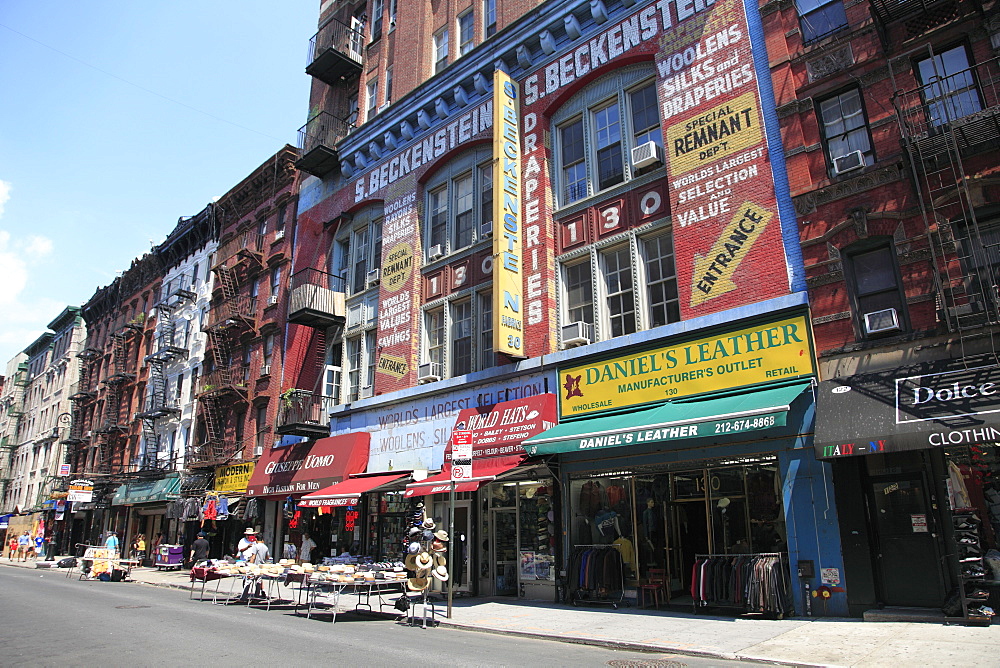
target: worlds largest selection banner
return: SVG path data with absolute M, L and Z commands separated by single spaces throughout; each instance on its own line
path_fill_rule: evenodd
M 678 25 L 665 32 L 656 60 L 659 77 L 666 160 L 668 170 L 678 281 L 682 287 L 681 308 L 685 319 L 786 294 L 789 287 L 763 115 L 744 5 L 740 0 L 720 0 L 714 3 L 671 3 Z M 766 51 L 755 55 L 766 65 Z

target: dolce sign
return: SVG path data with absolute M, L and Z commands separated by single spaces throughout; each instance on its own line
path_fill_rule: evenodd
M 896 382 L 896 420 L 897 424 L 975 415 L 1000 411 L 996 398 L 1000 391 L 1000 371 L 993 367 L 982 368 L 900 378 Z

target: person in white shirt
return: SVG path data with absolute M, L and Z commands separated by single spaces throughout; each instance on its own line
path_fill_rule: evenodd
M 301 562 L 305 563 L 307 562 L 311 562 L 311 552 L 318 547 L 317 545 L 311 537 L 309 533 L 304 532 L 299 550 Z
M 250 561 L 251 549 L 254 545 L 256 541 L 256 534 L 255 530 L 251 528 L 247 528 L 244 533 L 244 537 L 240 539 L 237 549 L 237 557 L 244 561 Z

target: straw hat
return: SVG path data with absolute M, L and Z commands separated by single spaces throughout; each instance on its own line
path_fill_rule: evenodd
M 415 562 L 417 567 L 421 569 L 428 568 L 433 564 L 433 560 L 431 556 L 428 552 L 423 552 L 416 556 Z
M 447 566 L 447 558 L 441 553 L 435 553 L 433 556 L 435 566 Z
M 444 582 L 448 580 L 449 576 L 446 566 L 441 565 L 433 569 L 432 573 L 433 577 L 440 581 Z
M 449 541 L 449 537 L 448 532 L 442 529 L 434 533 L 434 537 L 441 541 L 445 542 Z
M 447 547 L 444 543 L 439 540 L 434 540 L 432 543 L 432 550 L 435 552 L 447 552 Z
M 252 528 L 248 528 L 244 531 L 244 535 L 255 535 L 258 533 Z
M 415 577 L 407 579 L 407 588 L 412 591 L 422 591 L 427 588 L 429 582 L 427 577 Z
M 434 530 L 435 526 L 434 520 L 428 517 L 423 520 L 422 527 L 425 529 Z
M 409 554 L 404 561 L 404 567 L 408 570 L 414 571 L 417 570 L 416 560 L 417 556 L 416 554 Z

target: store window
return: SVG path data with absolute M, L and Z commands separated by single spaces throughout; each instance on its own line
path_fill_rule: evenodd
M 908 319 L 893 239 L 887 238 L 873 238 L 842 251 L 845 273 L 855 311 L 857 327 L 863 339 L 890 335 L 908 329 Z
M 461 250 L 486 239 L 492 234 L 493 199 L 492 182 L 492 156 L 488 149 L 480 149 L 465 153 L 437 171 L 427 183 L 426 210 L 427 227 L 425 236 L 428 259 L 434 259 Z
M 861 166 L 873 165 L 875 159 L 865 115 L 860 90 L 855 88 L 818 102 L 821 122 L 829 164 L 833 174 L 854 170 Z M 859 151 L 862 157 L 860 161 L 853 158 Z
M 845 8 L 842 0 L 796 0 L 796 7 L 798 12 L 803 41 L 807 43 L 819 39 L 839 30 L 848 25 Z
M 637 175 L 631 167 L 631 149 L 651 141 L 659 146 L 662 154 L 663 143 L 654 81 L 650 78 L 653 71 L 647 66 L 639 66 L 609 75 L 595 82 L 576 95 L 554 114 L 556 163 L 554 173 L 559 204 L 565 206 L 627 181 Z
M 608 588 L 663 575 L 670 588 L 673 602 L 689 602 L 692 567 L 698 555 L 736 555 L 784 553 L 787 549 L 785 524 L 780 492 L 780 480 L 776 457 L 762 456 L 738 461 L 712 460 L 665 467 L 649 467 L 605 473 L 595 472 L 571 480 L 569 489 L 571 545 L 576 552 L 606 546 L 618 550 L 625 565 L 624 582 L 602 583 Z
M 928 121 L 931 126 L 939 126 L 956 120 L 982 110 L 982 103 L 976 82 L 976 73 L 970 66 L 970 59 L 968 49 L 964 44 L 927 58 L 921 59 L 916 62 L 917 73 L 923 86 L 923 93 Z
M 492 594 L 498 596 L 518 596 L 524 586 L 553 583 L 556 577 L 555 553 L 557 537 L 553 499 L 552 478 L 541 478 L 536 480 L 516 482 L 498 482 L 482 487 L 481 533 L 485 550 L 479 559 L 482 565 L 480 574 L 492 589 Z

